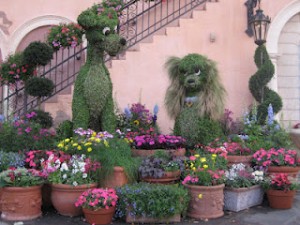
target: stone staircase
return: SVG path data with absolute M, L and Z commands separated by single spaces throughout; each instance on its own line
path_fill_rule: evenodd
M 196 47 L 194 51 L 187 49 L 193 49 L 193 46 L 200 46 L 204 44 L 211 44 L 209 37 L 210 34 L 206 27 L 213 26 L 211 18 L 216 14 L 216 11 L 222 10 L 220 5 L 223 1 L 216 3 L 218 1 L 212 1 L 199 7 L 165 27 L 161 29 L 153 35 L 147 38 L 141 42 L 133 46 L 120 56 L 112 60 L 107 66 L 109 69 L 114 87 L 114 97 L 121 110 L 129 104 L 140 101 L 150 109 L 157 103 L 161 108 L 163 104 L 164 93 L 167 87 L 168 79 L 165 73 L 163 64 L 169 56 L 175 55 L 180 57 L 187 53 L 198 52 Z M 71 120 L 72 116 L 71 106 L 72 102 L 72 94 L 73 88 L 70 88 L 69 92 L 63 92 L 54 97 L 43 104 L 43 109 L 52 114 L 54 121 L 54 126 L 56 126 L 65 119 Z M 185 37 L 193 36 L 196 28 L 197 32 L 202 29 L 205 35 L 198 43 L 194 40 L 185 42 Z M 166 118 L 166 112 L 161 109 L 159 118 Z

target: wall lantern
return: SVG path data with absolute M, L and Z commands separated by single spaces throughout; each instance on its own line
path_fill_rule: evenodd
M 249 36 L 253 36 L 254 33 L 254 35 L 255 43 L 260 46 L 266 42 L 266 39 L 267 33 L 271 19 L 263 14 L 263 10 L 261 10 L 260 5 L 260 0 L 249 0 L 244 4 L 247 6 L 248 22 L 248 28 L 246 32 Z M 258 10 L 257 8 L 256 13 L 254 16 L 254 9 L 258 4 Z

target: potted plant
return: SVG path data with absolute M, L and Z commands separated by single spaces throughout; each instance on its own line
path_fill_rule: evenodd
M 116 216 L 120 218 L 126 218 L 126 223 L 158 223 L 156 222 L 165 223 L 180 222 L 181 215 L 185 215 L 189 199 L 188 191 L 180 186 L 170 185 L 166 185 L 143 183 L 135 183 L 137 184 L 127 185 L 123 186 L 116 189 L 119 200 L 117 205 Z
M 81 44 L 82 42 L 82 36 L 84 33 L 84 31 L 80 25 L 73 23 L 69 23 L 71 24 L 60 24 L 52 27 L 49 31 L 49 33 L 47 37 L 47 43 L 55 50 L 53 51 L 58 51 L 61 47 L 65 48 L 69 47 L 73 47 L 73 48 Z
M 118 135 L 113 135 L 105 131 L 103 132 L 96 132 L 90 129 L 84 130 L 86 129 L 79 128 L 74 131 L 76 135 L 74 137 L 63 140 L 57 146 L 62 150 L 69 153 L 84 153 L 90 157 L 95 159 L 100 162 L 102 166 L 98 179 L 99 182 L 102 187 L 112 187 L 121 186 L 129 182 L 133 182 L 137 180 L 139 160 L 131 157 L 131 151 L 130 147 L 128 143 L 125 139 L 121 139 L 116 136 Z
M 297 151 L 295 150 L 290 150 L 283 148 L 276 149 L 274 148 L 268 149 L 270 150 L 261 149 L 253 154 L 253 162 L 254 162 L 256 166 L 260 166 L 266 168 L 268 174 L 283 173 L 288 173 L 293 176 L 296 177 L 300 169 L 299 164 L 300 166 L 300 160 L 297 156 Z
M 79 197 L 75 203 L 76 208 L 77 207 L 82 207 L 84 215 L 86 219 L 89 224 L 110 224 L 114 215 L 118 197 L 115 190 L 110 188 L 111 189 L 93 188 L 93 189 L 89 189 L 83 192 Z
M 225 183 L 224 196 L 224 209 L 227 210 L 236 212 L 261 204 L 263 200 L 263 196 L 264 192 L 260 184 L 264 179 L 264 171 L 254 170 L 250 167 L 241 163 L 239 164 L 233 164 L 225 173 L 226 179 Z
M 63 155 L 61 158 L 54 154 L 51 154 L 47 160 L 43 162 L 43 171 L 47 176 L 48 181 L 51 185 L 51 200 L 54 207 L 58 212 L 59 214 L 67 216 L 77 216 L 82 214 L 81 208 L 75 207 L 74 203 L 81 193 L 89 188 L 97 187 L 97 171 L 100 167 L 99 162 L 93 161 L 89 158 L 84 155 Z
M 209 154 L 201 153 L 201 156 L 198 154 L 191 156 L 187 162 L 188 167 L 187 173 L 182 183 L 188 190 L 191 198 L 188 209 L 187 216 L 198 219 L 205 219 L 216 218 L 220 217 L 224 215 L 223 207 L 224 203 L 224 192 L 225 172 L 224 170 L 226 167 L 227 162 L 223 157 L 217 154 Z
M 159 134 L 155 133 L 153 128 L 151 128 L 143 135 L 138 135 L 133 138 L 129 137 L 129 135 L 127 135 L 127 137 L 130 141 L 132 145 L 133 149 L 132 150 L 132 154 L 133 156 L 137 156 L 144 157 L 152 155 L 158 150 L 164 150 L 173 156 L 184 156 L 186 151 L 185 148 L 185 139 L 180 136 L 169 135 Z
M 0 187 L 2 187 L 2 194 L 1 199 L 2 211 L 1 218 L 5 220 L 13 221 L 24 220 L 31 220 L 37 218 L 42 215 L 41 206 L 42 201 L 41 190 L 42 185 L 44 181 L 39 172 L 33 169 L 28 169 L 19 167 L 21 168 L 12 168 L 5 170 L 0 173 Z M 14 208 L 14 210 L 10 209 Z M 30 207 L 27 206 L 30 205 Z
M 269 179 L 266 179 L 264 183 L 263 182 L 263 186 L 266 191 L 270 207 L 277 209 L 287 209 L 291 208 L 293 204 L 293 200 L 296 193 L 296 191 L 299 187 L 300 186 L 296 182 L 292 182 L 289 177 L 288 174 L 283 173 L 279 173 L 269 177 Z
M 179 180 L 180 179 L 181 171 L 183 171 L 184 167 L 184 161 L 179 158 L 174 158 L 170 156 L 165 152 L 162 149 L 161 151 L 157 151 L 153 156 L 149 156 L 143 159 L 142 163 L 139 167 L 139 172 L 140 180 L 145 182 L 154 183 L 159 183 L 166 184 L 173 183 Z

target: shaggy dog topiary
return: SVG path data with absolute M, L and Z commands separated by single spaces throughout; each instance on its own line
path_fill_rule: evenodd
M 167 90 L 165 98 L 165 103 L 169 116 L 175 119 L 174 134 L 176 135 L 180 135 L 187 139 L 187 143 L 192 147 L 197 144 L 207 144 L 223 134 L 218 120 L 224 111 L 224 98 L 226 93 L 224 88 L 220 82 L 215 63 L 202 55 L 196 54 L 189 54 L 182 58 L 174 57 L 170 57 L 167 61 L 165 65 L 168 70 L 168 73 L 171 83 Z
M 115 131 L 116 125 L 116 120 L 114 112 L 114 106 L 112 92 L 112 84 L 108 70 L 105 65 L 104 60 L 104 53 L 107 52 L 111 56 L 115 56 L 123 49 L 126 44 L 126 40 L 117 34 L 118 16 L 118 12 L 122 7 L 122 0 L 111 0 L 109 1 L 105 1 L 100 5 L 96 5 L 82 12 L 78 17 L 78 22 L 84 29 L 88 43 L 87 52 L 87 60 L 85 64 L 80 70 L 75 82 L 72 106 L 74 129 L 81 127 L 85 129 L 90 128 L 97 131 L 104 130 L 111 132 Z

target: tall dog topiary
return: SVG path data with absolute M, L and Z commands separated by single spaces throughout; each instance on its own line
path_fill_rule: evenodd
M 182 136 L 187 139 L 187 143 L 192 147 L 196 144 L 206 144 L 212 141 L 216 138 L 222 136 L 222 131 L 218 120 L 224 111 L 224 99 L 226 92 L 219 80 L 218 72 L 214 62 L 204 56 L 197 54 L 189 54 L 182 58 L 174 57 L 170 57 L 167 61 L 165 65 L 168 70 L 168 73 L 171 83 L 167 90 L 165 98 L 165 103 L 169 116 L 175 119 L 174 134 Z
M 85 129 L 90 128 L 94 130 L 105 130 L 111 132 L 115 131 L 116 125 L 116 120 L 114 112 L 114 106 L 112 92 L 112 84 L 108 70 L 105 65 L 104 60 L 104 53 L 106 52 L 111 56 L 115 56 L 123 49 L 126 44 L 126 40 L 117 34 L 118 18 L 118 14 L 122 8 L 122 0 L 108 0 L 99 5 L 95 5 L 81 13 L 78 17 L 78 22 L 84 29 L 88 43 L 87 52 L 87 60 L 85 64 L 81 69 L 76 79 L 75 83 L 72 106 L 74 129 L 81 127 Z

